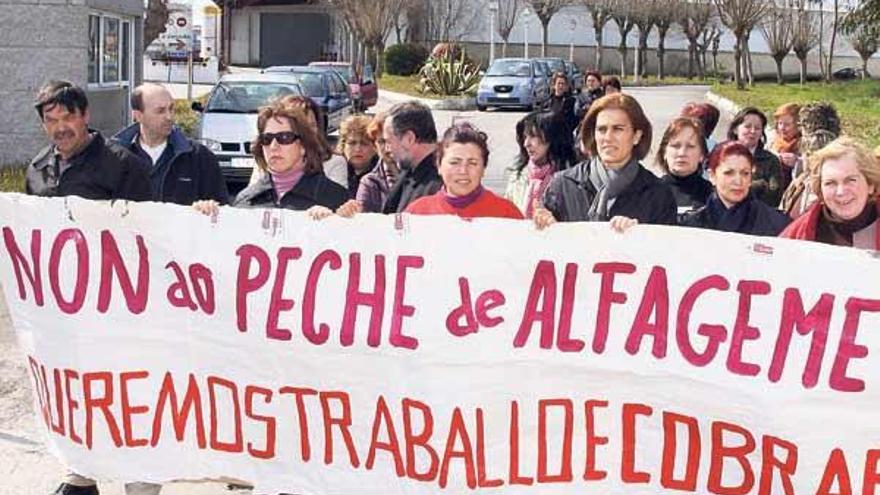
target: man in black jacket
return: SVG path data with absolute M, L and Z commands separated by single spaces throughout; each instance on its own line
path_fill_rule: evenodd
M 437 132 L 431 111 L 425 104 L 414 101 L 397 104 L 390 109 L 383 126 L 383 137 L 385 141 L 385 147 L 399 166 L 401 171 L 394 186 L 390 191 L 383 207 L 383 214 L 403 212 L 409 204 L 418 198 L 436 193 L 442 186 L 442 180 L 437 170 L 436 157 Z
M 65 196 L 72 195 L 95 200 L 126 199 L 136 201 L 149 201 L 152 196 L 146 165 L 140 160 L 122 147 L 110 141 L 106 141 L 100 133 L 89 129 L 88 100 L 83 90 L 66 81 L 51 81 L 41 88 L 34 104 L 45 131 L 52 143 L 40 152 L 27 168 L 25 189 L 28 194 L 43 196 Z
M 199 200 L 213 200 L 221 204 L 229 203 L 228 191 L 215 155 L 203 145 L 187 138 L 174 124 L 173 118 L 174 100 L 169 91 L 161 85 L 147 83 L 134 89 L 131 98 L 132 116 L 136 122 L 116 135 L 113 139 L 151 165 L 150 176 L 154 200 L 189 205 Z

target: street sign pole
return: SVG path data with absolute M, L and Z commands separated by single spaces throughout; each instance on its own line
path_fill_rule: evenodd
M 188 53 L 188 60 L 187 93 L 187 98 L 190 103 L 192 100 L 193 70 L 193 57 L 194 43 L 193 34 L 190 30 L 190 35 Z

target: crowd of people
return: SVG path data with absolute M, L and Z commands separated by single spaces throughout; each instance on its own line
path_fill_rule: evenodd
M 221 205 L 246 208 L 279 208 L 304 211 L 317 220 L 333 215 L 350 218 L 362 213 L 497 217 L 532 222 L 541 230 L 559 222 L 608 222 L 611 228 L 622 233 L 638 224 L 678 225 L 761 236 L 777 236 L 873 250 L 880 248 L 880 229 L 877 225 L 880 170 L 877 153 L 841 133 L 839 116 L 828 103 L 786 104 L 774 113 L 775 140 L 767 144 L 768 117 L 754 107 L 743 108 L 733 118 L 723 143 L 711 139 L 720 115 L 718 109 L 701 101 L 687 104 L 665 130 L 653 161 L 660 176 L 646 169 L 654 131 L 639 102 L 621 91 L 619 80 L 588 71 L 584 92 L 572 96 L 563 73 L 555 76 L 550 109 L 528 113 L 515 127 L 519 154 L 510 167 L 507 189 L 499 196 L 481 185 L 490 154 L 487 135 L 468 122 L 455 123 L 439 137 L 430 108 L 415 101 L 397 104 L 387 112 L 371 117 L 355 114 L 341 124 L 337 149 L 332 149 L 318 128 L 320 109 L 308 97 L 288 96 L 260 108 L 252 151 L 256 164 L 249 186 L 231 198 L 216 158 L 205 146 L 187 137 L 173 124 L 173 98 L 162 85 L 146 84 L 132 90 L 131 104 L 134 124 L 109 139 L 89 127 L 89 109 L 85 91 L 69 82 L 51 81 L 39 91 L 34 105 L 50 143 L 26 168 L 26 192 L 38 196 L 76 196 L 96 200 L 160 201 L 186 205 L 208 215 L 219 215 Z M 97 495 L 94 481 L 70 472 L 55 495 Z M 156 495 L 160 485 L 134 483 L 126 486 L 128 495 Z

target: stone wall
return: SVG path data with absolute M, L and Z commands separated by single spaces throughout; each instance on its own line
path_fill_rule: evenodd
M 142 43 L 143 0 L 3 0 L 0 4 L 0 166 L 27 163 L 47 142 L 32 104 L 36 92 L 49 79 L 64 79 L 87 88 L 88 48 L 88 15 L 92 9 L 138 17 L 132 25 L 132 42 L 137 49 Z M 128 87 L 88 89 L 93 125 L 106 134 L 113 132 L 128 121 Z M 142 68 L 135 62 L 132 76 L 135 84 L 141 80 Z

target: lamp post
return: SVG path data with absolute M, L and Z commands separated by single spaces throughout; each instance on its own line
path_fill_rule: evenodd
M 529 8 L 527 7 L 523 9 L 522 13 L 524 28 L 524 58 L 528 58 L 529 42 L 528 30 L 531 12 Z
M 577 23 L 574 17 L 569 18 L 570 38 L 570 48 L 569 59 L 573 64 L 574 56 L 574 34 Z
M 488 4 L 490 15 L 490 50 L 489 59 L 490 63 L 494 61 L 495 55 L 495 20 L 499 7 L 498 0 L 490 0 Z

